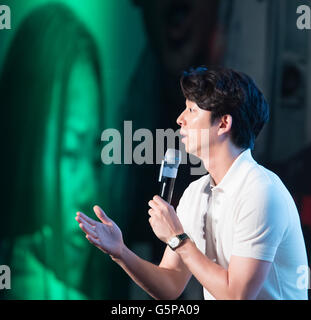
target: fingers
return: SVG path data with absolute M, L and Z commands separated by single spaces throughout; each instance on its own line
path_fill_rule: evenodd
M 108 225 L 112 225 L 112 220 L 109 218 L 108 217 L 100 207 L 96 205 L 96 206 L 93 207 L 93 209 L 96 215 L 104 224 Z
M 169 205 L 168 203 L 159 196 L 157 195 L 156 194 L 153 198 L 153 201 L 160 207 L 166 206 L 165 207 Z
M 151 216 L 155 215 L 159 212 L 159 208 L 155 201 L 151 200 L 148 203 L 148 204 L 151 208 L 148 210 L 148 214 Z
M 153 200 L 150 200 L 148 203 L 148 204 L 152 209 L 157 210 L 159 209 L 159 205 Z
M 78 212 L 76 217 L 75 218 L 78 223 L 79 223 L 79 227 L 87 234 L 91 235 L 93 238 L 97 238 L 97 235 L 95 229 L 96 223 L 97 222 L 92 219 L 87 217 L 87 216 L 80 212 Z
M 152 209 L 150 209 L 149 208 L 148 213 L 151 217 L 155 214 L 157 213 Z
M 95 227 L 90 226 L 88 223 L 83 222 L 79 224 L 80 228 L 88 235 L 89 235 L 93 238 L 97 239 L 98 238 L 95 230 Z
M 156 196 L 152 197 L 154 198 L 148 202 L 148 205 L 152 208 L 148 210 L 148 214 L 151 216 L 155 214 L 159 213 L 165 209 L 166 209 L 169 204 L 160 197 L 156 195 Z
M 77 216 L 81 218 L 91 225 L 94 226 L 96 225 L 96 221 L 90 218 L 86 215 L 81 212 L 77 212 Z
M 84 219 L 80 216 L 76 216 L 75 219 L 79 224 L 82 223 L 87 225 L 91 228 L 93 228 L 96 226 L 94 225 L 89 224 L 85 219 Z
M 99 247 L 100 245 L 100 243 L 98 239 L 91 236 L 92 235 L 87 234 L 86 237 L 88 240 L 90 242 L 96 246 Z

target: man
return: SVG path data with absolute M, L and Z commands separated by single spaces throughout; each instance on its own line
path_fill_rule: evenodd
M 152 296 L 157 299 L 176 299 L 181 294 L 192 274 L 203 285 L 205 299 L 307 299 L 307 289 L 301 289 L 297 284 L 298 277 L 297 268 L 307 265 L 306 251 L 297 210 L 290 194 L 277 176 L 254 161 L 251 155 L 255 140 L 269 116 L 268 106 L 262 94 L 251 79 L 244 74 L 221 68 L 208 69 L 203 67 L 183 73 L 181 85 L 186 101 L 186 108 L 177 119 L 187 152 L 200 157 L 209 174 L 190 184 L 184 193 L 179 203 L 176 214 L 175 209 L 157 195 L 149 203 L 150 224 L 156 236 L 168 244 L 159 267 L 140 258 L 125 246 L 120 229 L 116 225 L 97 205 L 93 208 L 101 223 L 91 219 L 82 213 L 78 213 L 76 218 L 89 241 L 106 253 L 126 271 L 133 280 Z M 208 138 L 201 134 L 208 131 Z

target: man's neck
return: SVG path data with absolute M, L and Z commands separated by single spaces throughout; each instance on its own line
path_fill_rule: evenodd
M 227 146 L 210 152 L 208 161 L 204 160 L 203 161 L 205 167 L 213 179 L 216 185 L 218 185 L 226 174 L 235 160 L 245 149 L 238 148 L 234 146 Z

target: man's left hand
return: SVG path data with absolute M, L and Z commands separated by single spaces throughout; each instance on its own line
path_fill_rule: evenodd
M 149 222 L 156 236 L 162 241 L 166 243 L 173 237 L 180 234 L 184 233 L 183 228 L 173 207 L 159 196 L 155 195 L 153 199 L 148 202 L 148 204 L 151 208 L 148 212 L 150 216 Z

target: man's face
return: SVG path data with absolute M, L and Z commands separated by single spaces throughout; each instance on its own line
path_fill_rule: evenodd
M 211 121 L 211 112 L 200 108 L 198 106 L 196 103 L 186 99 L 186 108 L 180 115 L 177 119 L 177 123 L 181 126 L 180 133 L 182 137 L 182 143 L 184 143 L 186 152 L 194 155 L 200 158 L 204 158 L 209 154 L 209 150 L 213 145 L 217 139 L 218 121 L 216 121 L 212 126 Z

